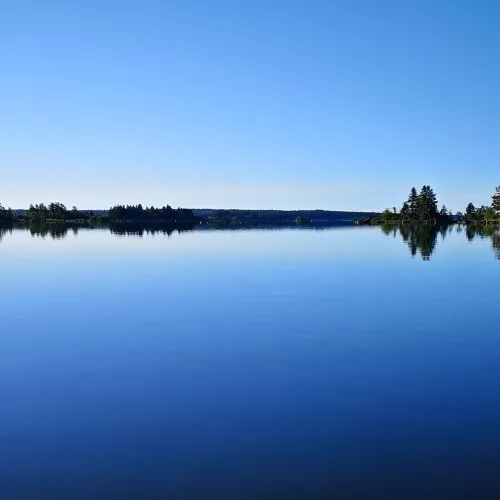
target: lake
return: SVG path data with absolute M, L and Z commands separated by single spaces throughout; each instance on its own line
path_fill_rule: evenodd
M 0 230 L 0 403 L 0 499 L 114 499 L 459 499 L 500 498 L 500 333 L 498 315 L 500 272 L 500 233 L 491 229 L 477 230 L 456 226 L 439 231 L 425 228 L 338 227 L 238 230 L 150 231 L 62 228 Z

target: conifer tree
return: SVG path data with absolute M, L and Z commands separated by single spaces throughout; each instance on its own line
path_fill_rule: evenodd
M 400 212 L 400 219 L 404 221 L 408 219 L 409 217 L 409 211 L 410 213 L 409 204 L 406 202 L 404 202 Z
M 492 197 L 492 207 L 495 211 L 500 212 L 500 186 L 497 186 L 495 189 L 495 193 Z
M 429 185 L 424 185 L 418 197 L 417 212 L 419 220 L 424 221 L 430 220 L 434 220 L 438 214 L 437 203 L 437 199 L 435 193 Z
M 414 186 L 411 190 L 407 203 L 408 207 L 408 215 L 411 220 L 415 220 L 417 218 L 418 206 L 419 199 L 417 191 L 415 187 Z

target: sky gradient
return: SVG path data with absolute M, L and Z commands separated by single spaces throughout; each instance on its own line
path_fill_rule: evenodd
M 136 203 L 190 207 L 379 210 L 401 204 L 412 185 L 431 184 L 450 209 L 463 211 L 467 203 L 488 204 L 495 185 L 500 184 L 500 29 L 500 3 L 486 0 L 387 0 L 299 1 L 289 0 L 95 1 L 7 0 L 2 3 L 0 19 L 0 173 L 0 202 L 18 209 L 31 203 L 57 201 L 83 208 L 106 208 L 115 203 Z

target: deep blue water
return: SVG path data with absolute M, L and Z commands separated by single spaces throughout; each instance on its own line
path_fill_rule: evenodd
M 461 499 L 500 498 L 500 331 L 498 317 L 500 272 L 499 235 L 451 231 L 421 235 L 377 228 L 348 228 L 221 231 L 205 230 L 167 234 L 119 235 L 106 230 L 82 230 L 44 236 L 24 230 L 4 233 L 0 242 L 0 498 L 5 499 L 281 499 Z

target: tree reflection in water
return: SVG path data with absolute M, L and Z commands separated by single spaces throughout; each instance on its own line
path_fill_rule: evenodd
M 495 225 L 468 225 L 466 229 L 467 237 L 469 241 L 473 241 L 477 237 L 483 239 L 490 238 L 492 242 L 492 249 L 494 253 L 496 259 L 500 260 L 500 229 Z
M 158 234 L 170 236 L 175 232 L 180 233 L 193 230 L 194 225 L 182 225 L 173 227 L 136 225 L 132 224 L 114 224 L 103 226 L 96 226 L 76 224 L 51 224 L 37 223 L 39 224 L 19 225 L 15 226 L 11 225 L 0 225 L 0 241 L 7 232 L 11 233 L 14 229 L 27 231 L 35 238 L 50 238 L 56 240 L 63 240 L 70 232 L 76 237 L 80 230 L 89 231 L 107 231 L 116 236 L 122 236 L 142 237 L 145 235 L 153 235 Z
M 0 243 L 5 235 L 6 234 L 12 234 L 13 228 L 11 224 L 1 224 L 0 227 Z
M 446 236 L 446 227 L 444 227 L 444 232 L 441 231 L 442 228 L 432 224 L 423 224 L 419 225 L 399 225 L 399 232 L 404 241 L 407 245 L 410 251 L 412 256 L 420 254 L 423 260 L 429 260 L 434 251 L 437 244 L 437 237 L 439 232 L 443 238 Z
M 390 225 L 382 226 L 382 230 L 386 235 L 395 237 L 399 233 L 403 240 L 407 245 L 413 257 L 419 253 L 423 260 L 429 260 L 436 248 L 439 234 L 443 241 L 455 230 L 456 234 L 465 234 L 468 241 L 472 241 L 477 237 L 482 239 L 491 238 L 495 258 L 500 260 L 500 230 L 498 226 L 486 225 L 466 225 L 468 226 L 456 225 L 440 226 L 428 224 L 420 225 Z
M 472 241 L 476 238 L 485 239 L 491 239 L 493 251 L 496 259 L 500 260 L 500 227 L 493 225 L 455 225 L 441 226 L 430 224 L 396 225 L 381 225 L 382 232 L 386 235 L 394 238 L 401 237 L 408 247 L 412 256 L 420 255 L 423 260 L 429 260 L 435 251 L 440 236 L 443 241 L 454 231 L 459 235 L 464 234 L 468 241 Z M 119 237 L 141 237 L 152 235 L 164 235 L 170 237 L 175 231 L 179 234 L 194 230 L 194 225 L 185 225 L 174 227 L 136 225 L 132 224 L 115 224 L 99 226 L 72 224 L 34 224 L 26 225 L 0 224 L 0 243 L 6 234 L 12 234 L 14 229 L 29 231 L 32 237 L 49 238 L 56 240 L 64 239 L 70 231 L 76 237 L 80 230 L 91 231 L 108 231 L 112 234 Z

